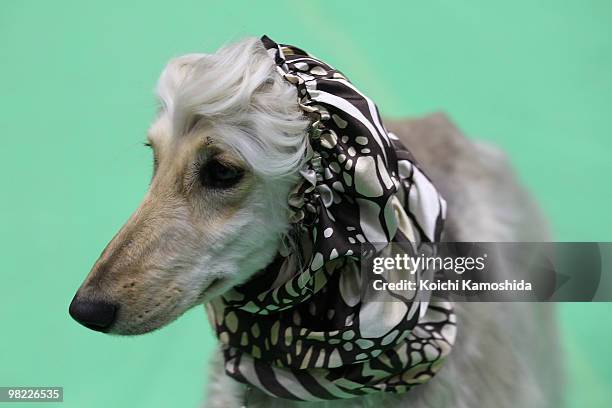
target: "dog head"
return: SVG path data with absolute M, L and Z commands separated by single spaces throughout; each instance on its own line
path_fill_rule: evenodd
M 226 47 L 211 55 L 193 54 L 173 59 L 162 73 L 156 90 L 162 106 L 149 131 L 147 143 L 153 150 L 154 168 L 151 184 L 141 204 L 103 251 L 71 303 L 70 314 L 79 322 L 92 329 L 119 334 L 136 334 L 148 332 L 169 323 L 191 307 L 209 300 L 247 279 L 271 262 L 288 228 L 287 195 L 296 182 L 306 146 L 308 124 L 297 103 L 296 90 L 277 73 L 274 63 L 258 39 L 249 39 Z

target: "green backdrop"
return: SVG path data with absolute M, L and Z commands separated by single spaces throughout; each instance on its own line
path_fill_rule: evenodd
M 266 33 L 276 40 L 300 45 L 348 73 L 376 101 L 387 116 L 416 115 L 437 110 L 446 110 L 468 135 L 498 143 L 508 152 L 524 182 L 531 188 L 550 218 L 557 240 L 612 240 L 612 192 L 609 179 L 612 169 L 612 2 L 605 0 L 441 1 L 281 1 L 244 2 L 228 1 L 50 1 L 0 0 L 0 324 L 0 385 L 64 385 L 66 407 L 143 407 L 196 406 L 203 395 L 207 358 L 215 344 L 201 307 L 159 332 L 134 338 L 111 337 L 88 331 L 68 318 L 67 309 L 71 297 L 108 240 L 124 222 L 145 192 L 150 174 L 150 153 L 141 145 L 155 106 L 152 89 L 167 59 L 186 52 L 209 52 L 226 42 L 246 36 Z M 568 367 L 568 399 L 572 407 L 609 407 L 612 400 L 611 304 L 565 304 L 560 306 L 560 320 Z

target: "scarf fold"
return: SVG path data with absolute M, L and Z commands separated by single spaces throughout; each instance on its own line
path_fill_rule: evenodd
M 351 84 L 343 74 L 297 47 L 277 44 L 265 35 L 261 41 L 276 65 L 279 75 L 297 88 L 299 106 L 311 121 L 306 163 L 300 171 L 301 179 L 289 196 L 293 244 L 279 253 L 273 263 L 246 283 L 232 289 L 210 305 L 217 334 L 223 348 L 226 373 L 239 381 L 249 384 L 275 397 L 309 401 L 349 398 L 379 391 L 403 392 L 430 379 L 437 372 L 455 341 L 456 325 L 452 303 L 438 299 L 429 299 L 427 293 L 392 302 L 368 302 L 362 295 L 363 278 L 359 260 L 364 252 L 375 253 L 395 242 L 407 243 L 417 252 L 422 244 L 440 241 L 445 217 L 445 202 L 400 141 L 384 128 L 375 104 Z

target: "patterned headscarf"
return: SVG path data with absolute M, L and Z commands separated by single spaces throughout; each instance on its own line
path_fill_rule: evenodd
M 366 302 L 361 295 L 360 255 L 364 248 L 378 251 L 394 242 L 408 242 L 418 249 L 421 244 L 440 241 L 445 215 L 445 202 L 397 138 L 384 128 L 375 104 L 352 85 L 342 73 L 294 46 L 279 45 L 264 35 L 262 41 L 282 77 L 297 88 L 299 105 L 311 122 L 306 163 L 300 172 L 301 180 L 289 196 L 292 228 L 290 249 L 280 250 L 274 262 L 243 285 L 234 288 L 211 304 L 210 310 L 225 357 L 225 368 L 228 375 L 276 397 L 308 401 L 349 398 L 377 391 L 403 392 L 430 379 L 435 374 L 454 343 L 456 328 L 452 304 L 442 300 L 423 300 L 417 297 L 408 300 L 388 302 Z

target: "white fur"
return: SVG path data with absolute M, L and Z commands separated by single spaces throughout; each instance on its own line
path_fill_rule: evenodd
M 190 54 L 172 60 L 163 72 L 158 83 L 157 92 L 165 110 L 172 119 L 173 134 L 178 135 L 196 121 L 205 120 L 213 126 L 220 140 L 239 153 L 256 172 L 269 178 L 295 174 L 303 161 L 307 140 L 305 129 L 308 124 L 297 104 L 297 96 L 295 87 L 287 83 L 276 71 L 275 65 L 258 39 L 251 38 L 222 48 L 214 54 Z

